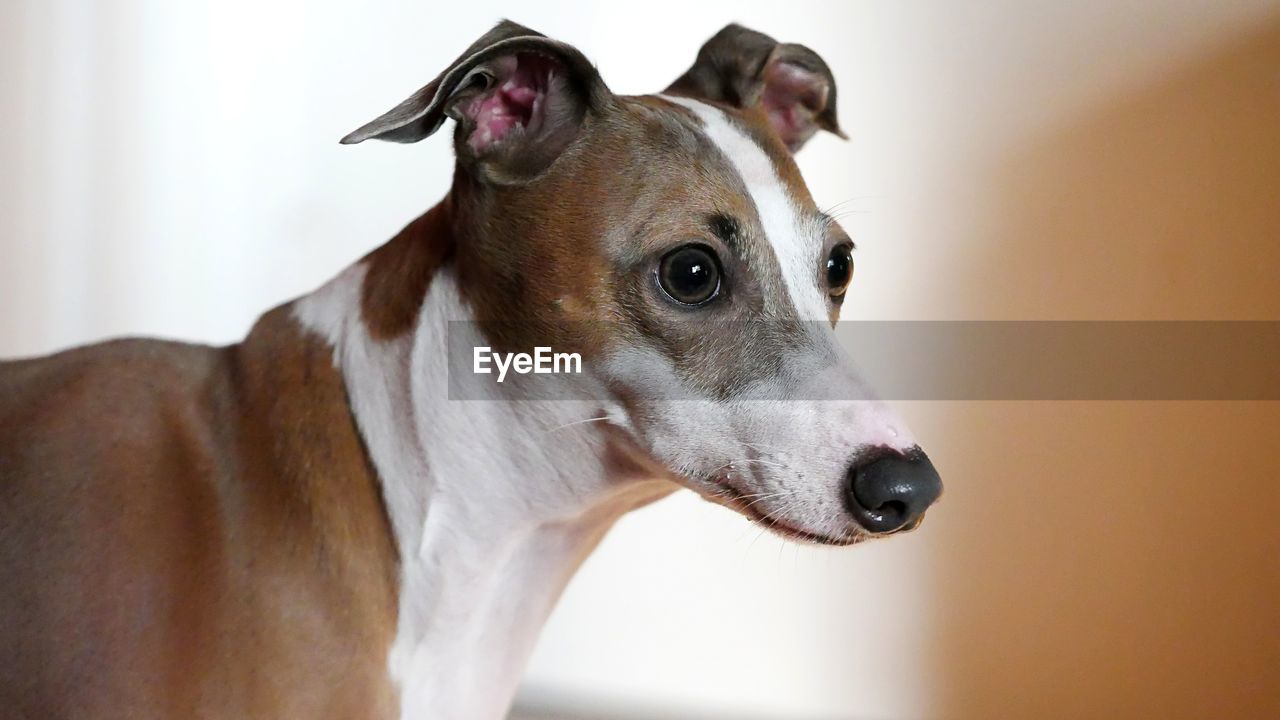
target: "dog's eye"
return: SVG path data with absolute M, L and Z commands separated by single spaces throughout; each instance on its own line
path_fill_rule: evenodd
M 720 268 L 718 260 L 711 249 L 702 245 L 686 245 L 671 251 L 662 259 L 659 269 L 659 282 L 664 292 L 676 302 L 687 305 L 700 305 L 709 301 L 718 293 L 720 286 Z
M 830 297 L 838 303 L 841 302 L 851 280 L 854 267 L 852 252 L 852 248 L 848 243 L 834 246 L 826 262 L 826 274 Z

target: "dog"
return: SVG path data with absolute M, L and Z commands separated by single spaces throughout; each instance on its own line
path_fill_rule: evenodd
M 833 74 L 814 51 L 732 24 L 706 42 L 690 69 L 658 96 L 616 96 L 577 48 L 504 21 L 473 43 L 433 81 L 341 142 L 423 140 L 453 118 L 457 168 L 447 197 L 316 292 L 265 313 L 241 343 L 221 348 L 134 338 L 0 364 L 0 714 L 12 718 L 503 718 L 541 626 L 571 575 L 619 516 L 684 487 L 800 541 L 844 545 L 913 528 L 942 491 L 939 476 L 902 421 L 866 389 L 832 332 L 853 268 L 851 239 L 812 201 L 792 156 L 819 130 L 839 135 Z M 543 347 L 573 349 L 581 368 L 555 380 L 574 384 L 574 398 L 530 397 L 478 369 L 480 349 L 509 353 Z

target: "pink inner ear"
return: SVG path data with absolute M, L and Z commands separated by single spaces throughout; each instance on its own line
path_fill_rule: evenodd
M 772 62 L 766 68 L 763 76 L 764 90 L 761 101 L 773 127 L 792 151 L 797 150 L 817 129 L 815 117 L 825 107 L 828 91 L 827 84 L 820 75 L 786 62 Z
M 485 153 L 511 135 L 516 128 L 528 129 L 541 121 L 554 63 L 538 55 L 521 54 L 500 59 L 495 65 L 495 79 L 493 87 L 467 102 L 462 109 L 463 113 L 474 122 L 474 129 L 468 138 L 467 143 L 477 155 Z

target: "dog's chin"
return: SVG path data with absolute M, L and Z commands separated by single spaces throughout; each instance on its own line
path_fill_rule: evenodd
M 710 478 L 704 483 L 684 483 L 705 499 L 733 510 L 777 535 L 800 544 L 843 547 L 856 544 L 866 540 L 868 536 L 855 530 L 836 536 L 810 531 L 789 522 L 758 503 L 750 500 L 751 496 L 721 478 Z
M 754 521 L 776 534 L 791 541 L 809 545 L 844 547 L 860 543 L 868 537 L 860 534 L 851 534 L 840 537 L 832 537 L 811 532 L 796 528 L 765 513 L 754 514 L 749 512 L 745 514 Z

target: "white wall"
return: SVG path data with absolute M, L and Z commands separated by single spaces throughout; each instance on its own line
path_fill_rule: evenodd
M 0 355 L 35 353 L 119 334 L 152 334 L 219 342 L 238 339 L 261 310 L 319 285 L 443 195 L 452 163 L 445 135 L 414 145 L 337 146 L 337 139 L 425 82 L 494 21 L 506 16 L 581 47 L 617 92 L 656 92 L 683 70 L 702 41 L 730 19 L 815 48 L 829 61 L 839 82 L 842 122 L 853 141 L 819 137 L 801 154 L 801 165 L 820 204 L 848 203 L 844 222 L 859 244 L 857 279 L 845 313 L 858 318 L 1073 317 L 1174 317 L 1197 313 L 1196 296 L 1080 294 L 1038 265 L 1006 266 L 990 237 L 1005 209 L 984 183 L 1018 151 L 1160 79 L 1174 67 L 1275 17 L 1273 2 L 910 2 L 454 3 L 294 0 L 7 0 L 0 9 L 0 158 Z M 934 640 L 966 622 L 934 602 L 947 594 L 932 570 L 949 540 L 938 527 L 964 525 L 944 504 L 916 535 L 846 551 L 799 548 L 773 540 L 728 512 L 683 495 L 625 519 L 574 582 L 549 625 L 530 669 L 526 697 L 539 701 L 587 697 L 599 705 L 697 708 L 730 716 L 902 718 L 952 714 L 938 688 L 955 674 Z M 981 438 L 954 433 L 962 408 L 914 404 L 903 409 L 957 494 L 973 477 L 946 476 L 948 467 L 977 468 Z M 1238 280 L 1261 293 L 1273 282 L 1245 267 Z M 1070 259 L 1072 247 L 1053 247 L 1042 260 Z M 1140 256 L 1125 256 L 1128 271 L 1146 273 Z M 1017 291 L 1007 299 L 991 289 L 1003 283 Z

